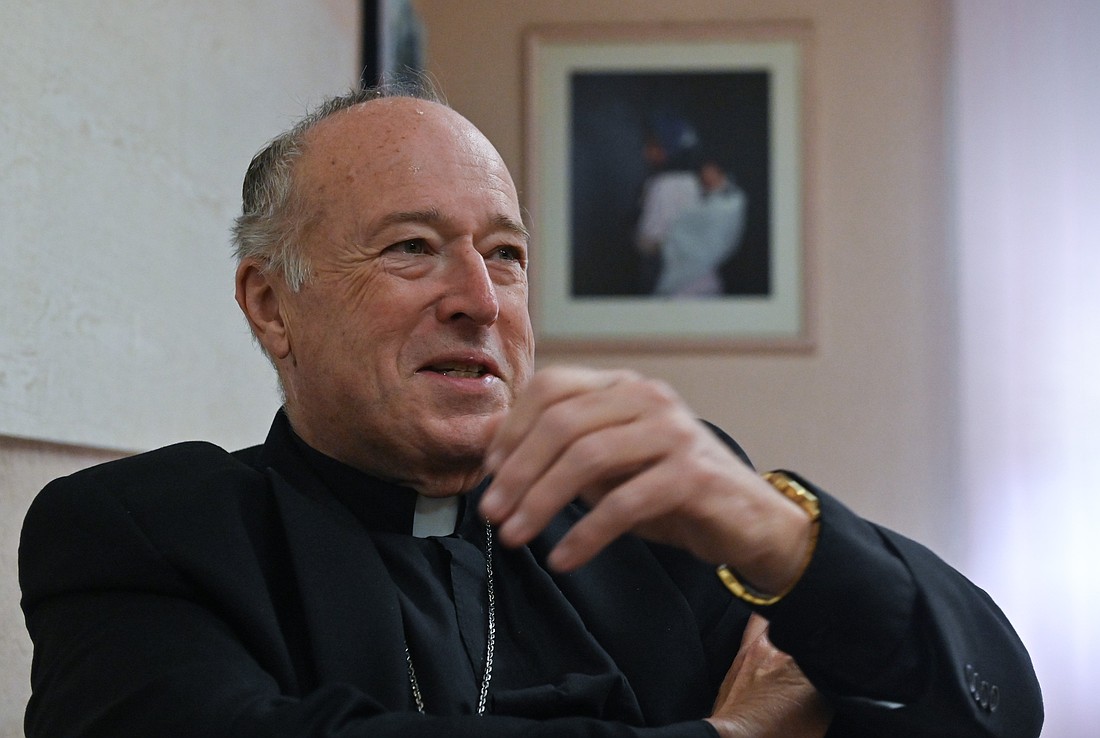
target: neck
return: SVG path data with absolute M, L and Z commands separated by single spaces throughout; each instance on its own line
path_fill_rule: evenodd
M 468 455 L 441 458 L 437 455 L 425 454 L 413 457 L 396 447 L 373 445 L 339 436 L 329 437 L 322 433 L 316 433 L 308 423 L 299 423 L 290 409 L 286 408 L 291 427 L 304 442 L 317 451 L 383 481 L 409 488 L 427 498 L 444 498 L 460 495 L 474 488 L 486 475 L 480 454 L 475 457 Z
M 360 471 L 387 482 L 414 490 L 423 498 L 442 499 L 458 496 L 474 488 L 486 476 L 479 459 L 477 463 L 454 464 L 448 468 L 425 468 L 412 460 L 405 460 L 392 456 L 382 461 L 383 455 L 359 454 L 340 454 L 312 444 L 308 439 L 303 439 L 317 450 Z

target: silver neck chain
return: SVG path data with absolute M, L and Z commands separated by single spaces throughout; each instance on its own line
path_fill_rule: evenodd
M 493 535 L 491 525 L 485 523 L 485 552 L 487 584 L 488 618 L 485 665 L 478 698 L 477 712 L 479 716 L 484 715 L 487 702 L 489 684 L 492 676 L 495 640 L 495 599 L 492 554 Z M 406 640 L 405 651 L 410 686 L 419 714 L 426 714 L 424 702 L 408 645 Z

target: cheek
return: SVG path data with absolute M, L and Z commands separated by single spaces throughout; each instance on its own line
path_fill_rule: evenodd
M 497 288 L 497 295 L 502 315 L 506 315 L 511 319 L 518 321 L 521 317 L 529 322 L 528 288 L 525 279 L 524 281 Z
M 418 308 L 421 297 L 417 288 L 417 283 L 399 279 L 375 269 L 370 269 L 347 275 L 337 284 L 336 296 L 327 307 L 331 312 L 330 320 L 340 325 L 339 338 L 347 343 L 369 348 L 391 337 L 410 334 L 420 312 Z
M 500 320 L 502 337 L 507 345 L 513 361 L 517 379 L 525 380 L 531 375 L 534 359 L 534 338 L 530 318 L 527 310 L 526 301 L 522 301 L 507 311 L 503 311 Z
M 391 296 L 387 294 L 387 275 L 376 269 L 359 268 L 345 270 L 333 283 L 334 307 L 354 314 L 369 314 L 390 301 Z
M 500 319 L 507 320 L 509 324 L 518 326 L 525 323 L 529 323 L 529 316 L 527 294 L 527 290 L 519 285 L 497 289 L 497 297 L 500 309 Z

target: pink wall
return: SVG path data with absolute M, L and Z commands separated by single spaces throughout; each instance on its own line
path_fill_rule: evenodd
M 945 2 L 810 1 L 638 0 L 628 3 L 603 3 L 584 0 L 474 1 L 418 0 L 417 5 L 429 30 L 428 64 L 451 102 L 494 140 L 521 185 L 524 174 L 522 38 L 530 24 L 735 21 L 802 19 L 812 23 L 814 46 L 808 82 L 815 100 L 811 122 L 815 137 L 805 189 L 815 205 L 807 234 L 813 249 L 809 273 L 815 300 L 817 348 L 813 353 L 783 355 L 723 353 L 648 354 L 643 352 L 574 355 L 540 352 L 540 363 L 581 362 L 605 366 L 627 365 L 670 381 L 699 412 L 735 434 L 761 467 L 787 466 L 809 475 L 868 516 L 918 537 L 954 559 L 963 551 L 957 522 L 965 506 L 956 495 L 953 280 L 946 236 L 945 100 L 949 19 Z

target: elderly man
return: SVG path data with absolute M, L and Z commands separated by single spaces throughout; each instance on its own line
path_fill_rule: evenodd
M 237 299 L 278 374 L 286 398 L 264 445 L 231 454 L 204 442 L 181 444 L 81 472 L 47 486 L 27 514 L 20 554 L 24 609 L 35 648 L 27 736 L 796 736 L 1037 736 L 1043 710 L 1028 656 L 998 609 L 984 594 L 916 543 L 869 524 L 792 474 L 756 475 L 727 436 L 699 422 L 668 387 L 632 374 L 559 367 L 532 375 L 533 339 L 526 306 L 528 242 L 514 185 L 496 150 L 469 122 L 437 101 L 367 90 L 331 101 L 259 153 L 249 170 L 238 227 Z

